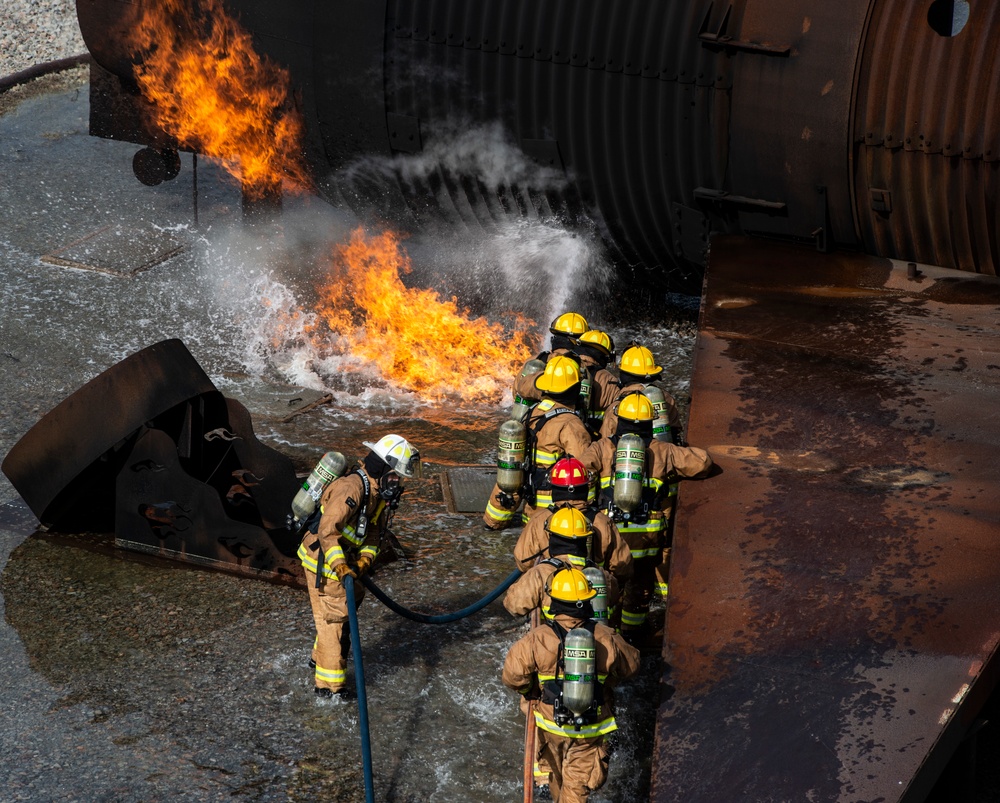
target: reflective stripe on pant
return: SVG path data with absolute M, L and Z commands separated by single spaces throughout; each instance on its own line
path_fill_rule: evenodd
M 500 529 L 507 524 L 511 522 L 521 501 L 520 494 L 514 494 L 514 507 L 509 509 L 502 506 L 497 498 L 501 491 L 498 485 L 494 484 L 483 517 L 483 523 L 494 529 Z
M 658 597 L 665 598 L 668 596 L 668 590 L 670 558 L 671 551 L 670 548 L 664 548 L 661 553 L 660 561 L 655 568 L 655 583 L 654 588 Z
M 659 550 L 655 555 L 638 558 L 633 557 L 633 572 L 631 578 L 626 582 L 623 597 L 621 620 L 622 630 L 637 629 L 643 626 L 647 619 L 652 599 L 656 568 L 660 562 Z
M 560 803 L 587 803 L 591 791 L 598 789 L 606 783 L 608 771 L 608 755 L 603 736 L 584 738 L 569 738 L 538 730 L 537 737 L 539 743 L 537 755 L 539 760 L 551 766 L 550 787 L 552 798 Z
M 316 688 L 326 688 L 336 691 L 345 686 L 347 659 L 350 647 L 350 634 L 345 590 L 338 580 L 323 579 L 320 589 L 316 588 L 316 575 L 306 569 L 305 574 L 316 630 L 316 638 L 314 643 L 312 657 L 316 664 L 314 680 Z M 355 600 L 359 606 L 364 596 L 364 585 L 355 583 Z

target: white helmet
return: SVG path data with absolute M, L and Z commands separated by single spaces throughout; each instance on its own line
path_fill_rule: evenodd
M 404 438 L 394 434 L 390 434 L 381 438 L 377 443 L 366 442 L 362 443 L 379 457 L 394 471 L 405 478 L 422 477 L 422 472 L 419 451 Z

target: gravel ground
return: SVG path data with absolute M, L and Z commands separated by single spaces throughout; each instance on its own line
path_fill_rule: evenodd
M 78 25 L 74 0 L 4 0 L 0 5 L 0 77 L 7 76 L 41 63 L 85 53 L 86 49 Z

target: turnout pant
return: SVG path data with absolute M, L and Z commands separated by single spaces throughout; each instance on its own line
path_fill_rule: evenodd
M 586 803 L 592 791 L 599 789 L 607 780 L 609 759 L 603 736 L 584 738 L 570 738 L 538 729 L 537 733 L 538 743 L 538 760 L 551 768 L 549 787 L 554 803 Z
M 346 591 L 338 580 L 322 577 L 320 587 L 316 589 L 316 575 L 306 569 L 305 574 L 316 631 L 316 637 L 311 656 L 315 663 L 315 687 L 338 691 L 345 685 L 347 658 L 350 648 L 350 635 Z M 364 586 L 355 582 L 355 601 L 359 607 L 364 597 Z

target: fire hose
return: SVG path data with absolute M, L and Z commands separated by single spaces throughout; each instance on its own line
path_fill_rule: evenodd
M 347 574 L 342 581 L 347 601 L 349 624 L 353 653 L 361 740 L 366 803 L 374 803 L 374 790 L 366 689 L 364 678 L 363 663 L 357 614 L 357 607 L 354 595 L 354 578 Z
M 346 596 L 351 640 L 359 717 L 366 803 L 374 803 L 374 789 L 367 698 L 356 603 L 354 596 L 354 577 L 346 574 L 342 581 Z M 454 613 L 437 615 L 417 613 L 399 605 L 378 588 L 369 577 L 361 576 L 361 581 L 377 598 L 393 611 L 411 620 L 432 624 L 452 622 L 477 612 L 500 596 L 521 574 L 520 570 L 514 570 L 497 588 L 475 603 Z
M 453 613 L 434 615 L 424 614 L 410 610 L 398 604 L 375 585 L 371 578 L 364 576 L 360 578 L 362 583 L 384 604 L 396 613 L 411 620 L 427 624 L 439 624 L 453 622 L 473 614 L 477 612 L 496 599 L 520 577 L 522 571 L 515 569 L 502 583 L 486 596 L 469 606 Z

